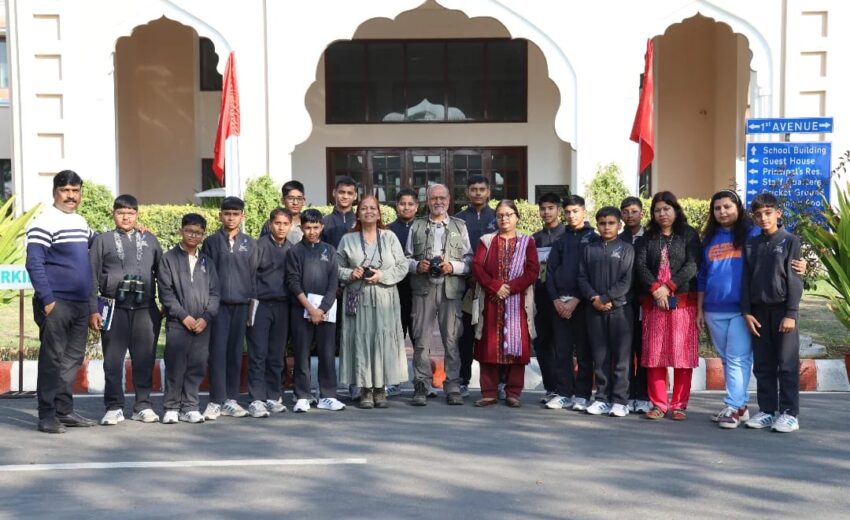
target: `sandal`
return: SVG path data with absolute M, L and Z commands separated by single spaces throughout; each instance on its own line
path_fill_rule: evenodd
M 646 413 L 644 417 L 650 420 L 659 420 L 664 418 L 666 414 L 665 412 L 661 410 L 657 407 L 653 407 L 650 411 Z
M 674 409 L 671 414 L 671 418 L 674 420 L 679 421 L 683 421 L 687 419 L 687 415 L 685 410 L 683 409 Z
M 474 403 L 475 408 L 476 407 L 486 407 L 495 405 L 498 403 L 498 399 L 494 398 L 483 398 L 478 400 Z
M 506 404 L 508 407 L 517 408 L 521 407 L 521 403 L 519 399 L 510 397 L 509 397 L 507 398 L 506 399 Z

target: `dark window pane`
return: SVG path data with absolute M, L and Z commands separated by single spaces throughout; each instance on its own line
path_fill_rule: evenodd
M 526 59 L 526 46 L 524 40 L 512 40 L 501 42 L 489 42 L 488 47 L 489 95 L 487 119 L 493 121 L 521 121 L 526 119 L 526 93 L 525 89 Z
M 330 45 L 325 53 L 326 61 L 326 81 L 328 101 L 327 108 L 327 121 L 332 122 L 354 122 L 363 121 L 366 116 L 365 95 L 365 79 L 364 44 L 360 43 L 345 42 Z
M 382 155 L 373 155 L 372 164 L 373 190 L 381 203 L 394 203 L 396 195 L 401 186 L 402 173 L 400 167 L 400 155 Z
M 367 59 L 368 75 L 367 86 L 369 109 L 369 122 L 381 122 L 404 121 L 404 72 L 403 43 L 370 43 L 367 48 Z
M 209 158 L 201 159 L 201 185 L 202 191 L 224 187 L 224 184 L 220 182 L 212 167 L 213 165 L 213 159 Z
M 214 44 L 207 38 L 199 38 L 199 67 L 200 91 L 222 91 L 222 75 L 218 73 L 216 68 L 219 61 L 218 55 L 216 54 Z
M 445 119 L 444 92 L 445 88 L 444 75 L 444 54 L 445 44 L 440 43 L 408 43 L 407 48 L 407 100 L 406 121 L 441 121 Z
M 448 121 L 479 121 L 484 119 L 486 96 L 486 84 L 484 62 L 484 42 L 454 42 L 448 44 L 448 79 L 447 88 L 449 108 L 448 115 Z

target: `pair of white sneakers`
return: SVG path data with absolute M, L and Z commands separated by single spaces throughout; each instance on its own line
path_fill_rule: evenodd
M 204 423 L 205 418 L 199 411 L 195 410 L 187 412 L 179 412 L 176 410 L 167 410 L 164 415 L 162 421 L 163 424 L 175 424 L 178 422 L 186 422 L 195 424 Z
M 264 401 L 258 400 L 251 402 L 248 409 L 248 413 L 251 417 L 258 418 L 262 418 L 269 417 L 273 413 L 281 413 L 286 412 L 287 408 L 282 403 L 281 399 L 276 400 L 268 400 Z
M 209 402 L 203 414 L 203 418 L 206 420 L 216 420 L 221 416 L 244 417 L 249 415 L 249 412 L 242 407 L 234 399 L 228 399 L 222 404 Z
M 316 405 L 316 408 L 325 410 L 338 411 L 345 409 L 347 406 L 335 398 L 321 398 Z M 311 406 L 311 399 L 298 399 L 293 407 L 293 412 L 298 413 L 305 413 L 309 411 Z
M 612 405 L 606 402 L 597 400 L 587 407 L 586 412 L 591 415 L 608 415 L 612 417 L 625 417 L 629 415 L 629 409 L 627 405 L 616 403 Z
M 100 422 L 101 425 L 108 425 L 106 426 L 116 425 L 125 420 L 124 414 L 122 409 L 116 409 L 114 410 L 108 410 L 104 415 Z M 160 421 L 160 417 L 149 407 L 138 412 L 134 412 L 131 418 L 132 420 L 147 423 L 154 423 Z

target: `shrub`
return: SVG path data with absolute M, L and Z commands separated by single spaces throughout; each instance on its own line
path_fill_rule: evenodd
M 189 204 L 185 205 L 142 205 L 139 209 L 139 222 L 148 228 L 158 239 L 164 251 L 168 250 L 180 241 L 179 232 L 182 216 L 187 213 L 199 213 L 207 219 L 207 235 L 218 229 L 218 216 L 219 210 L 215 208 L 204 208 Z
M 381 203 L 381 215 L 384 225 L 387 225 L 396 220 L 397 214 L 394 208 L 387 204 Z M 312 206 L 309 208 L 319 210 L 322 215 L 326 216 L 332 213 L 334 206 L 332 205 L 322 205 L 320 206 Z
M 248 180 L 244 194 L 246 216 L 245 227 L 245 233 L 253 237 L 258 237 L 264 225 L 268 219 L 269 213 L 280 205 L 280 189 L 268 174 Z
M 689 225 L 701 233 L 708 219 L 709 205 L 710 199 L 684 198 L 679 200 Z
M 112 216 L 112 211 L 114 199 L 114 195 L 110 189 L 103 185 L 87 181 L 85 181 L 83 187 L 82 198 L 77 212 L 85 218 L 90 228 L 97 232 L 101 232 L 109 230 L 114 227 L 114 222 Z
M 13 212 L 14 196 L 11 196 L 0 208 L 0 264 L 22 264 L 24 259 L 24 239 L 27 223 L 42 207 L 37 205 L 16 218 Z M 11 290 L 7 291 L 0 291 L 0 305 L 8 304 L 18 295 L 18 291 Z
M 588 218 L 592 223 L 596 210 L 605 206 L 613 206 L 618 208 L 623 199 L 631 194 L 622 179 L 622 173 L 619 167 L 615 162 L 599 167 L 593 179 L 587 184 L 585 193 L 588 211 Z

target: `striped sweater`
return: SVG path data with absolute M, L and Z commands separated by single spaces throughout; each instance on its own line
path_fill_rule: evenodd
M 84 217 L 75 213 L 65 213 L 51 205 L 40 213 L 28 226 L 26 244 L 26 267 L 35 290 L 35 296 L 44 305 L 48 305 L 58 299 L 81 302 L 89 301 L 93 283 L 88 250 L 94 234 L 88 226 Z

